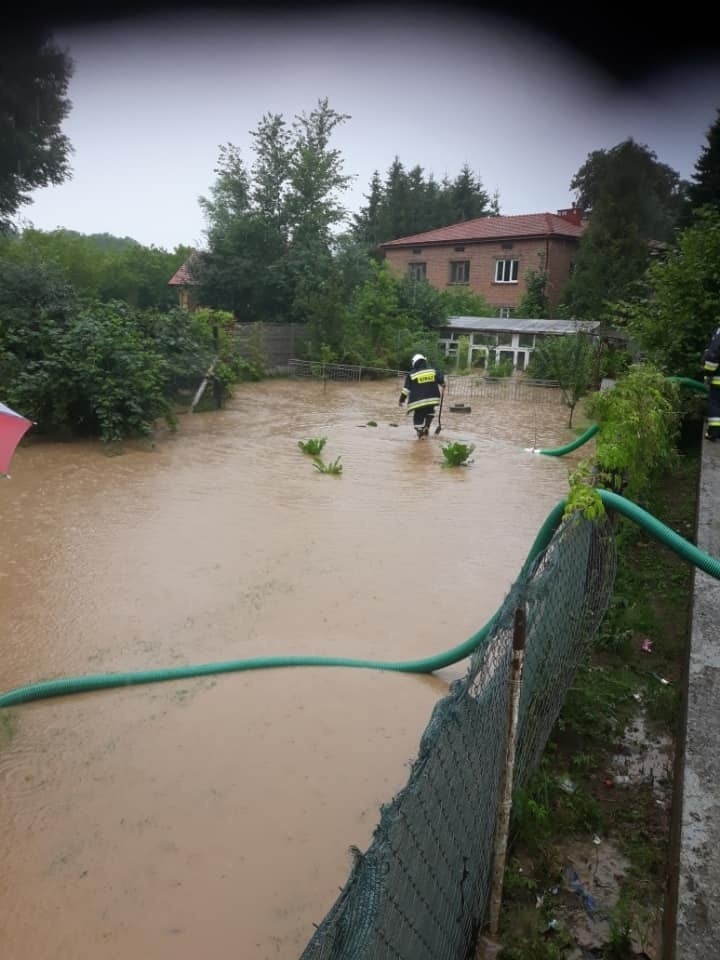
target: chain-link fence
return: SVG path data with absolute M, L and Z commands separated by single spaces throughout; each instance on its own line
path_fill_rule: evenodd
M 450 401 L 478 399 L 486 403 L 513 401 L 529 401 L 535 403 L 561 404 L 562 396 L 557 382 L 530 379 L 516 376 L 503 378 L 446 375 L 447 397 Z M 324 382 L 360 382 L 364 380 L 403 379 L 408 371 L 366 366 L 319 362 L 292 359 L 287 362 L 289 377 L 311 379 Z
M 312 379 L 320 381 L 351 382 L 357 382 L 365 380 L 377 380 L 399 378 L 405 378 L 406 371 L 366 366 L 319 362 L 291 359 L 288 363 L 288 373 L 289 377 Z
M 482 400 L 484 404 L 496 402 L 517 401 L 529 401 L 534 404 L 538 403 L 559 405 L 562 401 L 562 395 L 557 382 L 536 380 L 517 376 L 501 378 L 447 375 L 446 379 L 448 384 L 447 395 L 451 400 Z
M 421 740 L 407 785 L 384 807 L 367 852 L 354 851 L 355 860 L 348 881 L 302 954 L 301 960 L 467 960 L 474 947 L 488 905 L 496 818 L 506 749 L 509 688 L 515 612 L 524 609 L 527 622 L 525 663 L 522 677 L 514 786 L 522 786 L 538 762 L 569 688 L 605 612 L 612 591 L 616 565 L 614 538 L 609 521 L 594 523 L 577 516 L 561 525 L 545 552 L 515 582 L 499 611 L 485 643 L 473 653 L 466 676 L 452 685 L 449 694 L 437 704 Z

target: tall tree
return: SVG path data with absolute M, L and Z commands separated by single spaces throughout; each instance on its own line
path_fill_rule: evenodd
M 327 98 L 322 98 L 310 113 L 297 115 L 293 123 L 293 140 L 289 172 L 289 191 L 288 202 L 292 235 L 302 230 L 306 235 L 309 231 L 329 238 L 331 226 L 346 219 L 346 212 L 339 199 L 341 192 L 347 189 L 353 178 L 343 172 L 344 163 L 340 151 L 329 145 L 335 128 L 349 119 L 349 115 L 340 114 L 330 106 Z
M 432 214 L 427 205 L 427 187 L 422 166 L 416 165 L 408 172 L 407 179 L 408 194 L 407 225 L 409 235 L 427 230 Z
M 475 178 L 467 163 L 462 168 L 460 173 L 455 179 L 451 188 L 451 195 L 454 219 L 458 221 L 472 220 L 489 214 L 490 197 L 483 188 L 481 182 Z
M 199 197 L 199 203 L 209 223 L 209 231 L 217 233 L 222 232 L 236 219 L 250 210 L 250 178 L 245 164 L 240 155 L 239 149 L 230 143 L 222 146 L 215 170 L 216 180 L 210 190 L 211 198 Z
M 292 149 L 290 156 L 288 200 L 290 234 L 288 253 L 283 263 L 286 280 L 290 295 L 288 319 L 301 322 L 319 314 L 324 318 L 323 331 L 329 323 L 328 316 L 334 308 L 330 290 L 335 285 L 336 273 L 332 258 L 332 228 L 348 217 L 340 201 L 341 194 L 350 184 L 352 177 L 343 172 L 344 162 L 339 150 L 330 145 L 334 130 L 350 117 L 333 109 L 324 97 L 309 114 L 303 113 L 294 118 Z
M 623 298 L 645 272 L 654 244 L 670 242 L 685 208 L 687 186 L 675 171 L 658 161 L 656 155 L 647 147 L 628 139 L 611 149 L 592 152 L 571 182 L 571 189 L 576 191 L 576 204 L 588 217 L 588 226 L 581 239 L 573 274 L 563 294 L 563 310 L 571 316 L 598 319 L 603 316 L 607 302 Z
M 286 236 L 288 215 L 287 210 L 287 200 L 292 152 L 291 134 L 282 115 L 276 114 L 266 114 L 262 118 L 256 130 L 251 132 L 255 146 L 256 159 L 252 167 L 253 182 L 252 189 L 252 197 L 257 213 L 282 236 Z
M 69 140 L 60 127 L 72 108 L 66 93 L 73 70 L 73 64 L 69 56 L 53 45 L 47 32 L 29 31 L 23 34 L 14 34 L 3 42 L 0 48 L 0 230 L 9 228 L 13 217 L 21 206 L 31 201 L 30 193 L 38 188 L 61 183 L 70 176 L 69 158 L 72 148 Z
M 243 319 L 255 319 L 256 305 L 260 283 L 255 255 L 258 250 L 258 237 L 252 215 L 250 194 L 251 188 L 250 175 L 237 147 L 232 142 L 222 146 L 215 169 L 216 179 L 210 190 L 210 197 L 199 197 L 199 203 L 207 220 L 208 251 L 194 260 L 191 266 L 193 278 L 198 284 L 198 299 L 204 306 L 232 311 Z
M 619 305 L 616 309 L 615 322 L 624 321 L 631 335 L 651 361 L 668 374 L 698 379 L 701 375 L 700 359 L 720 315 L 720 211 L 709 205 L 697 210 L 693 225 L 682 232 L 676 245 L 665 259 L 652 263 L 646 274 L 650 295 Z
M 694 168 L 693 181 L 689 187 L 689 197 L 691 205 L 695 208 L 708 204 L 720 210 L 720 109 L 717 110 L 718 116 L 707 132 L 707 143 L 703 148 Z
M 383 203 L 383 189 L 379 171 L 375 170 L 370 183 L 369 193 L 364 195 L 368 204 L 358 212 L 354 217 L 353 233 L 357 240 L 366 244 L 373 250 L 383 241 L 381 220 Z
M 466 163 L 454 181 L 445 174 L 439 183 L 431 173 L 426 176 L 422 166 L 416 165 L 408 171 L 396 155 L 382 183 L 376 170 L 373 176 L 366 199 L 368 203 L 356 216 L 353 230 L 356 237 L 374 249 L 382 242 L 427 231 L 461 221 L 488 215 L 499 215 L 498 197 L 496 193 L 491 199 Z
M 383 193 L 384 200 L 381 220 L 383 241 L 400 237 L 410 235 L 409 197 L 410 192 L 407 174 L 400 158 L 396 155 L 386 175 Z
M 230 144 L 223 148 L 215 171 L 217 178 L 208 198 L 199 198 L 207 219 L 208 251 L 198 258 L 193 272 L 199 283 L 199 299 L 208 306 L 233 311 L 241 320 L 306 320 L 317 309 L 311 303 L 314 295 L 327 304 L 326 292 L 332 282 L 332 228 L 347 216 L 339 198 L 351 178 L 344 174 L 341 153 L 330 144 L 333 132 L 347 117 L 334 110 L 325 97 L 310 113 L 297 116 L 289 129 L 282 115 L 266 114 L 252 135 L 255 146 L 255 161 L 249 173 L 236 147 Z

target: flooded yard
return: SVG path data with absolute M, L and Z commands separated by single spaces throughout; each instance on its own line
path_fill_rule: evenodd
M 160 433 L 155 444 L 132 443 L 114 457 L 96 443 L 29 443 L 15 455 L 12 480 L 0 484 L 2 638 L 0 642 L 0 693 L 40 679 L 285 654 L 318 654 L 390 660 L 422 658 L 457 645 L 486 623 L 510 588 L 548 511 L 566 494 L 570 458 L 532 456 L 524 447 L 555 447 L 570 440 L 566 409 L 558 403 L 472 403 L 471 414 L 443 413 L 443 433 L 417 442 L 393 381 L 350 385 L 280 380 L 239 386 L 227 410 L 181 417 L 177 434 Z M 1 960 L 196 960 L 296 960 L 348 877 L 350 844 L 365 850 L 383 804 L 402 786 L 434 704 L 465 668 L 461 663 L 430 677 L 342 668 L 282 668 L 125 688 L 39 701 L 7 710 L 0 730 Z M 342 476 L 322 476 L 298 449 L 297 440 L 326 436 L 325 461 L 341 458 Z M 441 444 L 450 439 L 477 445 L 469 468 L 441 469 Z

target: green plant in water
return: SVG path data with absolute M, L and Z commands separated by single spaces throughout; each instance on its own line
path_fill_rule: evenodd
M 340 456 L 334 461 L 326 464 L 319 456 L 314 459 L 314 466 L 320 473 L 327 474 L 338 475 L 342 473 L 342 466 L 340 463 Z
M 450 442 L 441 448 L 444 459 L 443 467 L 454 467 L 467 465 L 469 456 L 475 449 L 475 444 L 467 444 L 460 442 Z
M 314 457 L 318 457 L 326 444 L 327 438 L 323 437 L 324 438 L 313 438 L 303 441 L 298 441 L 298 446 L 302 452 L 310 455 Z

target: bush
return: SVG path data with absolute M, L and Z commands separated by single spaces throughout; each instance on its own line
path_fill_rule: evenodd
M 591 396 L 588 403 L 588 415 L 598 421 L 600 427 L 596 440 L 597 471 L 605 481 L 620 477 L 627 483 L 627 495 L 634 500 L 644 495 L 663 471 L 671 469 L 677 462 L 677 441 L 680 420 L 678 388 L 650 363 L 631 366 L 627 375 L 616 383 L 613 389 L 602 391 Z
M 486 376 L 492 378 L 500 378 L 511 377 L 513 370 L 513 364 L 509 359 L 501 362 L 490 363 L 487 368 Z
M 53 433 L 61 431 L 88 436 L 99 435 L 104 441 L 116 441 L 130 435 L 149 435 L 157 418 L 164 417 L 171 426 L 174 422 L 165 393 L 168 377 L 168 365 L 142 334 L 128 311 L 109 305 L 96 304 L 73 317 L 65 327 L 48 330 L 47 348 L 43 355 L 29 360 L 21 374 L 9 385 L 8 392 L 11 404 L 37 422 L 41 431 Z
M 450 467 L 464 466 L 469 462 L 468 459 L 475 448 L 475 444 L 467 444 L 460 442 L 451 442 L 441 447 L 444 460 L 443 466 Z

